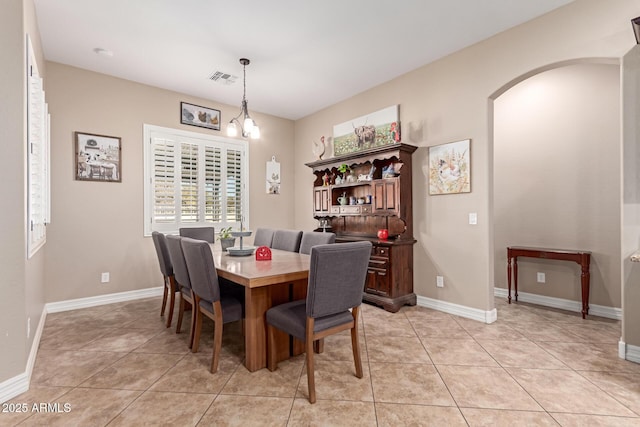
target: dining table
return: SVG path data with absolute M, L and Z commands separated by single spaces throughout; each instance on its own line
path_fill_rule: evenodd
M 219 244 L 212 243 L 211 248 L 218 276 L 244 287 L 245 319 L 244 317 L 245 367 L 251 372 L 267 367 L 267 336 L 266 313 L 269 308 L 287 302 L 306 298 L 310 260 L 309 255 L 281 250 L 271 249 L 271 260 L 257 260 L 254 254 L 247 256 L 234 256 L 222 250 Z M 304 350 L 304 343 L 296 339 L 292 339 L 284 332 L 276 331 L 275 338 L 278 361 L 287 359 L 294 354 L 301 354 Z

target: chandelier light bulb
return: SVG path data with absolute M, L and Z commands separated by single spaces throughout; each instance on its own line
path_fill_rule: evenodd
M 232 120 L 227 126 L 227 135 L 231 137 L 233 137 L 237 136 L 237 129 L 236 125 Z
M 252 139 L 256 139 L 260 138 L 260 130 L 258 126 L 254 124 L 254 125 L 251 131 L 250 136 Z

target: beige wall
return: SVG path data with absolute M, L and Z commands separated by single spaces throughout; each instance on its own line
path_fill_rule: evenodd
M 3 2 L 0 17 L 0 73 L 3 77 L 0 83 L 0 140 L 2 144 L 2 155 L 0 159 L 0 181 L 13 185 L 0 185 L 0 198 L 4 207 L 0 224 L 0 233 L 2 240 L 0 247 L 0 269 L 4 274 L 0 283 L 0 338 L 0 382 L 24 372 L 33 341 L 36 328 L 40 320 L 44 304 L 43 289 L 44 256 L 42 249 L 30 259 L 26 259 L 26 70 L 26 34 L 30 35 L 41 75 L 45 74 L 38 30 L 32 1 L 8 0 Z M 31 318 L 31 333 L 27 338 L 27 321 Z
M 0 263 L 3 273 L 3 278 L 0 282 L 1 295 L 0 302 L 0 344 L 3 348 L 0 366 L 0 381 L 24 372 L 26 359 L 24 326 L 25 322 L 25 256 L 26 252 L 24 224 L 26 212 L 24 187 L 25 167 L 24 163 L 15 159 L 25 159 L 24 144 L 24 68 L 23 64 L 24 52 L 24 32 L 22 20 L 22 2 L 18 0 L 5 1 L 0 19 L 0 75 L 4 76 L 0 84 L 0 137 L 3 154 L 0 158 L 0 179 L 4 182 L 17 182 L 14 186 L 0 185 L 0 197 L 5 208 L 11 205 L 12 209 L 4 209 L 0 223 L 0 233 L 3 237 L 3 243 L 0 247 Z
M 493 252 L 492 160 L 493 155 L 491 98 L 498 95 L 509 82 L 532 71 L 558 62 L 587 58 L 621 58 L 635 43 L 629 22 L 630 18 L 638 15 L 639 5 L 637 1 L 602 2 L 595 0 L 583 0 L 574 3 L 386 83 L 296 122 L 296 175 L 301 186 L 296 189 L 296 227 L 304 227 L 314 223 L 311 217 L 310 172 L 303 164 L 311 160 L 310 140 L 331 134 L 332 125 L 393 104 L 400 104 L 403 141 L 420 147 L 413 156 L 414 168 L 414 234 L 418 241 L 414 250 L 414 286 L 418 295 L 484 310 L 493 310 L 494 259 Z M 427 196 L 427 147 L 467 138 L 472 138 L 471 155 L 472 193 L 463 195 Z M 436 274 L 444 275 L 445 287 L 439 290 L 435 285 Z M 478 225 L 468 225 L 468 215 L 472 212 L 478 212 Z
M 238 113 L 238 107 L 232 107 L 56 63 L 47 63 L 47 95 L 52 116 L 52 223 L 48 229 L 48 242 L 46 250 L 47 302 L 59 301 L 160 286 L 162 282 L 151 237 L 143 238 L 143 123 L 201 133 L 225 135 L 224 131 L 218 132 L 179 124 L 180 100 L 221 109 L 223 124 Z M 260 140 L 248 142 L 250 155 L 250 227 L 268 226 L 290 229 L 293 225 L 293 213 L 290 207 L 294 204 L 293 145 L 293 122 L 251 111 L 253 117 L 260 126 L 262 135 Z M 122 151 L 122 183 L 74 181 L 73 131 L 79 131 L 121 137 Z M 266 162 L 274 155 L 282 164 L 281 195 L 267 195 L 265 189 Z M 110 272 L 110 283 L 100 284 L 100 272 Z M 204 81 L 203 90 L 215 91 L 215 86 Z
M 579 64 L 561 67 L 538 74 L 518 84 L 500 96 L 494 103 L 494 228 L 495 285 L 506 289 L 506 246 L 517 245 L 587 250 L 592 251 L 590 303 L 610 307 L 621 307 L 620 267 L 621 206 L 620 191 L 620 65 Z M 574 263 L 523 258 L 518 261 L 519 291 L 571 300 L 580 300 L 581 268 Z M 536 283 L 536 272 L 546 273 L 546 284 Z
M 640 347 L 640 313 L 639 305 L 640 297 L 640 263 L 630 262 L 630 255 L 640 250 L 640 122 L 638 118 L 640 114 L 640 45 L 636 45 L 623 59 L 623 133 L 624 147 L 623 151 L 624 169 L 623 204 L 623 236 L 622 249 L 623 271 L 623 341 L 636 347 Z

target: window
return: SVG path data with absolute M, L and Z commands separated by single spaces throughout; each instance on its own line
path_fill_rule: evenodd
M 248 194 L 248 149 L 245 141 L 241 141 L 203 134 L 148 125 L 144 125 L 144 156 L 145 160 L 144 211 L 144 233 L 148 236 L 153 230 L 168 233 L 177 233 L 179 228 L 192 226 L 239 227 L 242 220 L 248 226 L 249 199 Z
M 46 224 L 50 222 L 50 196 L 49 139 L 50 119 L 43 89 L 43 80 L 40 76 L 30 40 L 27 35 L 27 79 L 28 83 L 27 94 L 27 125 L 28 129 L 27 142 L 27 167 L 28 171 L 27 180 L 28 193 L 27 210 L 27 255 L 30 259 L 46 242 Z

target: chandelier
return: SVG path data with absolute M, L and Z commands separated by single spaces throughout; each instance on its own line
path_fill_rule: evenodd
M 246 98 L 246 66 L 250 64 L 250 60 L 242 57 L 239 61 L 243 66 L 243 95 L 240 113 L 230 121 L 227 127 L 227 135 L 233 137 L 238 136 L 238 126 L 240 129 L 243 138 L 250 137 L 255 140 L 260 137 L 260 131 L 258 126 L 250 116 L 248 110 L 248 104 Z M 242 122 L 239 120 L 242 116 Z

